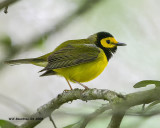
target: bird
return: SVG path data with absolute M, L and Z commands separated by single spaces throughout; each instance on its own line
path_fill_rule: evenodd
M 82 83 L 86 82 L 91 81 L 101 74 L 103 70 L 104 70 L 108 63 L 111 58 L 116 51 L 118 46 L 126 46 L 126 44 L 124 43 L 119 42 L 115 39 L 113 35 L 108 32 L 101 31 L 89 36 L 89 37 L 84 39 L 70 40 L 66 41 L 62 43 L 51 52 L 41 56 L 40 57 L 23 59 L 11 60 L 5 61 L 5 63 L 10 64 L 16 65 L 17 64 L 32 64 L 34 65 L 43 67 L 44 68 L 38 72 L 43 72 L 42 76 L 57 75 L 61 76 L 65 78 L 71 90 L 73 89 L 70 83 L 70 82 L 77 83 L 82 86 L 86 89 L 90 89 Z

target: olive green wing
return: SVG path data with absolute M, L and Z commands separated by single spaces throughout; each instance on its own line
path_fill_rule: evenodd
M 48 62 L 47 66 L 43 69 L 41 71 L 56 69 L 69 67 L 92 61 L 93 61 L 97 58 L 99 53 L 100 53 L 100 49 L 95 45 L 91 44 L 68 44 L 68 45 L 62 48 L 57 51 L 53 52 L 48 58 Z

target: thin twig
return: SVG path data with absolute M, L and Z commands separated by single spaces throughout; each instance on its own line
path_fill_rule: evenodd
M 91 114 L 85 117 L 82 122 L 80 126 L 80 128 L 85 128 L 89 122 L 104 112 L 110 109 L 111 109 L 111 108 L 110 104 L 105 104 L 107 105 L 104 105 Z
M 142 111 L 146 110 L 145 109 L 145 104 L 143 104 L 142 107 Z
M 8 6 L 6 6 L 4 10 L 4 13 L 7 14 L 8 12 Z
M 0 4 L 0 10 L 7 7 L 12 4 L 19 1 L 20 0 L 4 0 L 6 1 L 2 1 Z
M 52 117 L 52 115 L 50 115 L 49 118 L 52 123 L 54 127 L 54 128 L 58 128 L 57 127 Z

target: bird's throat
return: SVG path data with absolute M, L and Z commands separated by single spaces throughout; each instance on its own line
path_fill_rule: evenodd
M 103 50 L 106 56 L 108 61 L 109 61 L 115 52 L 116 52 L 117 48 L 118 47 L 110 48 L 106 48 L 102 47 Z

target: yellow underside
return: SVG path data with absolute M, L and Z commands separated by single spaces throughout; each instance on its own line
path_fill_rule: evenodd
M 91 62 L 78 65 L 71 67 L 63 68 L 59 69 L 55 69 L 52 71 L 55 71 L 60 75 L 73 82 L 73 80 L 80 82 L 86 82 L 91 80 L 95 78 L 102 73 L 102 72 L 107 65 L 108 63 L 105 53 L 100 49 L 101 50 L 100 54 L 99 54 L 97 59 Z

